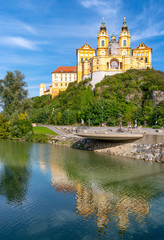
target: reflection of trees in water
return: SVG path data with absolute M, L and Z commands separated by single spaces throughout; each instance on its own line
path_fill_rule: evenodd
M 30 144 L 25 143 L 21 143 L 10 141 L 1 141 L 0 148 L 0 157 L 1 161 L 3 164 L 3 168 L 1 169 L 0 180 L 0 194 L 6 197 L 7 201 L 10 203 L 20 204 L 21 203 L 25 200 L 26 192 L 27 192 L 28 182 L 30 174 L 29 167 L 29 161 L 28 163 L 29 156 Z

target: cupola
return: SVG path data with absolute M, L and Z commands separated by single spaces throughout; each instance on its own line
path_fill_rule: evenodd
M 116 37 L 114 33 L 114 31 L 111 37 L 111 41 L 112 40 L 116 41 Z
M 100 27 L 100 31 L 105 30 L 106 32 L 106 28 L 105 24 L 104 19 L 103 17 L 102 25 Z
M 128 32 L 128 27 L 126 21 L 126 17 L 124 17 L 124 22 L 123 23 L 122 30 L 127 30 Z

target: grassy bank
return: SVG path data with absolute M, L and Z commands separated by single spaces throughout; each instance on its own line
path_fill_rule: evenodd
M 36 134 L 42 134 L 55 135 L 55 136 L 58 135 L 58 134 L 46 127 L 38 126 L 34 127 L 33 128 L 33 132 Z

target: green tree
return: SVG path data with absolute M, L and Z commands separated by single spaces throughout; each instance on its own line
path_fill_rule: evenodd
M 5 138 L 9 135 L 8 128 L 9 123 L 8 123 L 3 114 L 0 114 L 0 136 L 1 138 Z
M 12 137 L 16 137 L 20 138 L 26 135 L 28 132 L 32 131 L 32 126 L 31 121 L 28 117 L 27 114 L 23 114 L 21 113 L 18 115 L 13 115 L 9 125 L 9 130 Z
M 26 82 L 24 81 L 25 75 L 18 71 L 13 71 L 15 72 L 8 71 L 7 74 L 4 79 L 0 80 L 0 96 L 1 104 L 3 108 L 5 116 L 9 119 L 9 118 L 13 113 L 14 112 L 18 112 L 16 113 L 27 111 L 27 109 L 29 109 L 31 102 L 31 100 L 24 99 L 26 98 L 28 93 L 27 89 L 25 89 L 27 86 Z

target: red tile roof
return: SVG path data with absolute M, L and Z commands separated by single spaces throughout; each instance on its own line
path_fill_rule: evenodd
M 76 73 L 77 71 L 77 70 L 76 66 L 61 66 L 59 67 L 54 71 L 51 73 Z
M 49 89 L 43 92 L 47 93 L 45 92 L 50 92 L 50 89 Z

